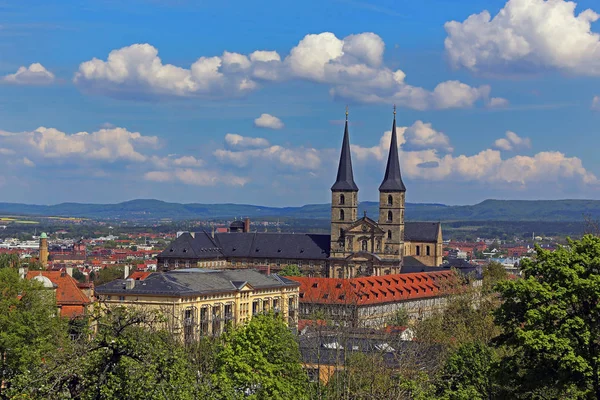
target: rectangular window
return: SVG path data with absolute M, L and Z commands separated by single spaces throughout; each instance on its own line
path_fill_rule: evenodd
M 432 255 L 430 253 L 430 247 L 428 244 L 426 247 L 426 255 L 428 256 Z
M 420 256 L 420 246 L 416 246 L 416 255 L 419 256 Z

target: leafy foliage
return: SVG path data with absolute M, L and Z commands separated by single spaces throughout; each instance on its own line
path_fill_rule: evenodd
M 305 387 L 307 378 L 300 364 L 300 354 L 298 346 L 293 335 L 282 319 L 271 314 L 256 316 L 247 324 L 225 333 L 215 361 L 216 372 L 214 376 L 224 399 L 238 398 L 245 394 L 244 398 L 253 399 L 278 399 L 283 398 L 302 399 L 306 396 Z
M 289 264 L 284 267 L 278 274 L 282 276 L 303 276 L 303 274 L 297 265 L 293 264 Z
M 515 388 L 515 397 L 530 398 L 543 395 L 554 398 L 600 398 L 600 303 L 600 238 L 586 235 L 581 241 L 569 241 L 569 246 L 550 252 L 537 248 L 537 260 L 525 261 L 520 265 L 525 279 L 501 282 L 498 287 L 504 301 L 496 314 L 496 320 L 505 332 L 499 339 L 499 344 L 512 350 L 513 354 L 502 361 L 502 371 L 516 371 L 506 376 L 509 386 Z

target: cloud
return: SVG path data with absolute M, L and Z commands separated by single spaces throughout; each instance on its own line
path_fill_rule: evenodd
M 505 107 L 509 105 L 509 101 L 507 99 L 499 97 L 494 97 L 489 100 L 488 107 L 491 108 L 501 108 Z
M 225 135 L 225 142 L 228 148 L 262 148 L 270 146 L 269 141 L 263 138 L 257 138 L 247 137 L 237 134 L 229 133 Z
M 269 114 L 263 113 L 260 117 L 254 120 L 254 125 L 257 127 L 273 129 L 277 130 L 283 128 L 284 126 L 283 122 L 278 118 L 274 116 Z
M 111 51 L 105 61 L 97 58 L 81 63 L 73 79 L 76 85 L 87 92 L 123 98 L 203 97 L 218 98 L 242 96 L 259 88 L 263 85 L 293 80 L 302 80 L 315 82 L 328 86 L 333 97 L 364 103 L 393 103 L 418 110 L 473 107 L 478 101 L 489 102 L 490 87 L 486 85 L 475 87 L 456 81 L 441 82 L 431 91 L 405 83 L 406 74 L 401 70 L 393 70 L 383 65 L 385 44 L 379 35 L 369 32 L 350 35 L 341 39 L 329 32 L 305 35 L 283 60 L 276 51 L 258 50 L 247 55 L 225 51 L 219 56 L 202 56 L 188 68 L 165 63 L 159 58 L 157 49 L 149 44 L 136 44 Z
M 506 131 L 506 137 L 498 139 L 494 142 L 494 147 L 500 150 L 508 151 L 512 151 L 531 147 L 531 142 L 529 138 L 521 138 L 515 133 L 511 131 Z
M 52 83 L 56 80 L 54 74 L 49 71 L 40 63 L 34 63 L 29 66 L 30 67 L 20 66 L 16 73 L 7 75 L 1 78 L 0 82 L 19 85 L 47 85 Z
M 406 139 L 406 143 L 412 148 L 417 149 L 435 149 L 452 153 L 453 149 L 450 143 L 450 139 L 444 133 L 434 130 L 431 123 L 425 123 L 419 120 L 403 132 Z
M 431 125 L 417 121 L 411 128 L 397 128 L 401 166 L 403 175 L 410 179 L 441 181 L 473 182 L 524 186 L 541 182 L 556 182 L 562 180 L 569 182 L 577 182 L 581 184 L 599 186 L 600 182 L 595 175 L 584 168 L 580 159 L 576 157 L 568 157 L 557 151 L 541 152 L 531 156 L 518 155 L 511 158 L 503 159 L 500 150 L 486 149 L 472 155 L 455 155 L 449 154 L 441 155 L 437 149 L 433 148 L 410 150 L 408 131 L 421 124 L 431 129 Z M 378 144 L 372 147 L 351 146 L 353 154 L 357 163 L 384 163 L 388 154 L 391 132 L 387 131 L 383 135 Z M 508 144 L 507 149 L 530 146 L 529 139 L 521 138 L 513 132 L 508 131 L 505 140 Z
M 240 148 L 236 150 L 218 149 L 213 153 L 217 160 L 225 164 L 232 165 L 239 167 L 246 167 L 252 162 L 265 161 L 274 162 L 281 166 L 289 167 L 293 169 L 299 169 L 318 170 L 321 165 L 321 158 L 318 149 L 301 147 L 295 148 L 288 148 L 277 145 L 268 145 L 268 147 L 247 149 L 251 146 L 240 146 L 239 143 L 254 142 L 268 143 L 264 138 L 248 138 L 240 135 L 236 135 L 236 146 Z M 233 134 L 227 134 L 225 139 L 229 144 L 228 136 Z
M 248 181 L 249 179 L 233 175 L 216 171 L 202 170 L 183 168 L 178 168 L 171 171 L 151 171 L 144 174 L 144 179 L 149 181 L 160 182 L 166 182 L 181 183 L 189 185 L 202 186 L 214 186 L 218 184 L 222 184 L 232 186 L 244 186 Z
M 600 111 L 600 96 L 594 96 L 592 100 L 591 109 L 595 111 Z
M 31 161 L 31 160 L 26 157 L 23 157 L 22 161 L 24 166 L 31 167 L 35 167 L 35 163 Z
M 71 160 L 75 158 L 111 162 L 122 160 L 137 162 L 147 161 L 148 157 L 139 151 L 143 148 L 156 148 L 159 144 L 156 136 L 144 136 L 137 132 L 130 132 L 124 128 L 101 129 L 92 133 L 80 132 L 73 134 L 68 134 L 53 128 L 40 127 L 35 130 L 17 133 L 0 131 L 0 146 L 16 153 L 27 154 L 28 157 L 34 157 L 40 160 Z
M 591 30 L 592 23 L 599 19 L 600 15 L 590 9 L 575 14 L 576 2 L 560 0 L 509 0 L 493 19 L 488 10 L 472 15 L 462 22 L 452 21 L 445 23 L 446 32 L 445 47 L 451 65 L 457 68 L 465 68 L 474 72 L 498 74 L 538 72 L 542 69 L 557 70 L 575 74 L 600 76 L 600 35 Z

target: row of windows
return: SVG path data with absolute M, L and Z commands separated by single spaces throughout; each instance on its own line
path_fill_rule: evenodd
M 387 221 L 385 222 L 392 222 L 393 220 L 393 213 L 392 211 L 388 211 L 387 217 Z M 339 210 L 339 220 L 345 220 L 345 211 L 343 210 Z

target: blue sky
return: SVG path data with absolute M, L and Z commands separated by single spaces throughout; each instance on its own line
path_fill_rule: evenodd
M 349 105 L 354 167 L 360 200 L 375 200 L 384 169 L 392 117 L 392 105 L 397 103 L 402 165 L 408 201 L 469 205 L 487 198 L 521 199 L 600 198 L 600 160 L 596 155 L 600 140 L 597 130 L 600 119 L 600 8 L 590 0 L 575 3 L 558 0 L 463 1 L 427 0 L 421 2 L 387 1 L 208 2 L 177 0 L 22 2 L 0 0 L 0 183 L 0 201 L 51 204 L 61 202 L 117 202 L 141 197 L 181 202 L 233 202 L 283 206 L 328 202 L 341 140 L 345 106 Z

